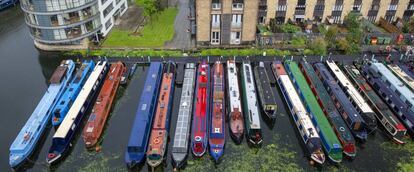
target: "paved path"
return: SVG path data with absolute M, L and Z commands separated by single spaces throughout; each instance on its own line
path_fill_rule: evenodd
M 192 47 L 190 41 L 191 43 L 191 37 L 190 33 L 186 30 L 190 28 L 190 21 L 188 18 L 189 13 L 190 15 L 189 4 L 189 0 L 178 0 L 178 8 L 179 10 L 175 20 L 174 26 L 175 28 L 175 34 L 173 40 L 165 44 L 165 48 L 172 49 L 188 49 Z

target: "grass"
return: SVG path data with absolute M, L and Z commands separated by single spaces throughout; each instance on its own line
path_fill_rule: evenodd
M 109 35 L 102 45 L 102 46 L 107 47 L 138 47 L 153 48 L 162 47 L 166 41 L 172 40 L 174 35 L 174 23 L 178 10 L 175 8 L 169 8 L 151 16 L 150 22 L 145 25 L 141 32 L 137 34 L 133 34 L 128 31 L 124 31 L 114 28 Z

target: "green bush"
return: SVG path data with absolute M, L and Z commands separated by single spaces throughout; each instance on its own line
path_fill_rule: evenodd
M 286 23 L 287 24 L 283 24 L 279 26 L 279 30 L 283 33 L 294 33 L 301 32 L 301 28 L 297 26 L 292 24 Z

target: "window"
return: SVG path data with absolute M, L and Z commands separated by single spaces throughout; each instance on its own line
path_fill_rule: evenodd
M 212 3 L 212 8 L 213 10 L 217 10 L 221 9 L 221 4 L 219 0 L 213 0 Z
M 232 10 L 243 10 L 243 3 L 233 3 L 232 6 Z
M 212 26 L 215 27 L 220 27 L 220 15 L 218 14 L 213 14 L 212 17 Z
M 232 24 L 231 22 L 232 27 L 237 27 L 237 28 L 241 27 L 242 21 L 242 15 L 240 14 L 233 14 L 232 17 Z
M 105 28 L 108 29 L 110 26 L 111 28 L 112 23 L 111 20 L 108 20 L 105 24 Z
M 103 12 L 105 18 L 110 12 L 114 9 L 112 8 L 114 8 L 112 4 L 110 4 Z
M 335 23 L 340 23 L 341 19 L 341 16 L 332 16 L 334 24 Z
M 353 5 L 352 10 L 355 11 L 360 11 L 361 9 L 361 5 Z
M 343 7 L 342 3 L 341 5 L 335 5 L 333 9 L 333 11 L 342 11 Z
M 231 32 L 231 38 L 230 43 L 233 44 L 240 44 L 240 40 L 241 34 L 240 32 Z
M 211 37 L 211 43 L 214 44 L 219 44 L 220 42 L 220 32 L 212 32 Z
M 277 10 L 278 11 L 286 11 L 287 9 L 287 5 L 278 5 Z
M 397 5 L 389 5 L 387 9 L 388 10 L 392 11 L 396 11 L 397 9 Z

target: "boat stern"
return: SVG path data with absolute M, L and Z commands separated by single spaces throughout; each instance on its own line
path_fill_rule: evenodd
M 206 146 L 203 142 L 199 141 L 195 141 L 192 145 L 192 151 L 194 155 L 194 156 L 198 157 L 202 157 L 204 154 L 206 150 Z
M 26 158 L 25 157 L 25 156 L 18 154 L 10 154 L 9 160 L 9 164 L 11 168 L 14 168 L 21 164 Z
M 356 156 L 356 149 L 355 144 L 351 143 L 347 143 L 349 144 L 344 145 L 343 153 L 348 157 L 353 158 Z
M 46 161 L 48 164 L 49 165 L 53 164 L 53 163 L 58 161 L 60 159 L 61 155 L 62 154 L 58 153 L 52 152 L 54 153 L 48 153 L 47 156 Z
M 325 157 L 324 153 L 320 150 L 318 151 L 316 151 L 311 154 L 311 160 L 317 163 L 317 164 L 321 164 L 320 165 L 324 163 L 325 161 Z
M 128 150 L 125 154 L 125 162 L 128 168 L 131 168 L 140 163 L 142 163 L 142 162 L 144 158 L 145 154 L 141 153 L 129 153 Z
M 357 131 L 353 133 L 355 133 L 355 137 L 361 141 L 364 142 L 368 139 L 367 138 L 368 135 L 366 130 L 361 130 L 363 131 Z
M 222 156 L 224 151 L 223 146 L 219 145 L 212 145 L 214 146 L 210 146 L 210 153 L 212 157 L 213 157 L 216 162 L 218 162 L 220 157 Z
M 186 153 L 181 153 L 173 152 L 172 154 L 173 164 L 174 162 L 174 167 L 179 169 L 185 164 L 185 160 L 187 155 Z
M 161 155 L 157 154 L 149 154 L 151 155 L 147 155 L 147 161 L 148 165 L 154 168 L 158 166 L 162 163 L 163 159 L 163 157 Z

